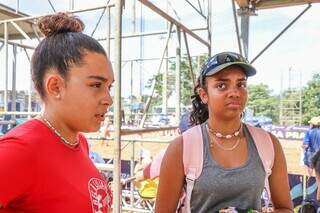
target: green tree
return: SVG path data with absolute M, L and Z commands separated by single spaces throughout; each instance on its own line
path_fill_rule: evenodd
M 187 57 L 182 57 L 181 64 L 181 101 L 183 105 L 191 105 L 191 98 L 190 98 L 193 93 L 193 88 L 194 86 L 190 74 L 189 67 L 189 63 Z M 160 105 L 162 102 L 163 79 L 163 73 L 159 73 L 161 74 L 156 75 L 151 79 L 148 80 L 146 87 L 151 88 L 154 78 L 156 81 L 155 89 L 155 93 L 151 103 L 151 107 Z M 175 89 L 175 60 L 170 66 L 168 73 L 168 85 L 167 89 L 168 93 L 167 96 L 170 97 Z M 199 57 L 192 57 L 192 64 L 194 76 L 195 80 L 196 79 L 200 66 L 208 56 L 204 55 Z
M 271 117 L 274 123 L 278 123 L 279 117 L 279 99 L 276 97 L 271 95 L 272 91 L 267 85 L 263 84 L 260 84 L 256 85 L 249 85 L 248 88 L 248 94 L 249 94 L 247 106 L 249 109 L 253 110 L 255 116 L 266 116 Z
M 312 79 L 308 82 L 306 87 L 303 90 L 302 103 L 303 123 L 308 125 L 308 121 L 314 116 L 320 116 L 320 74 L 318 73 L 313 75 Z

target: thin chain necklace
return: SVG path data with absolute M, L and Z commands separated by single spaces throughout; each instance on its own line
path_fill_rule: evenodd
M 78 139 L 75 143 L 72 143 L 70 142 L 60 134 L 54 127 L 44 116 L 40 115 L 40 116 L 50 129 L 52 129 L 57 136 L 61 139 L 63 143 L 73 148 L 77 146 L 79 143 Z
M 240 123 L 240 125 L 239 129 L 232 134 L 223 135 L 222 133 L 216 132 L 212 129 L 210 128 L 208 124 L 206 124 L 207 126 L 208 132 L 209 132 L 215 136 L 215 137 L 219 138 L 230 139 L 234 137 L 238 137 L 240 134 L 240 132 L 242 128 L 242 123 Z
M 209 134 L 208 133 L 210 142 L 210 147 L 213 147 L 215 143 L 220 149 L 221 149 L 225 151 L 231 151 L 238 147 L 238 146 L 240 143 L 241 137 L 239 136 L 236 141 L 236 142 L 232 147 L 228 148 L 223 147 L 222 145 L 217 142 L 219 141 L 214 141 L 214 135 L 211 135 L 213 134 L 209 131 L 209 127 L 207 125 L 207 130 Z

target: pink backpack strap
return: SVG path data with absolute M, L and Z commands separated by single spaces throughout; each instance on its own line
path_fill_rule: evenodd
M 203 138 L 202 134 L 201 127 L 200 125 L 196 125 L 183 133 L 182 135 L 183 137 L 183 157 L 184 171 L 187 178 L 195 179 L 199 177 L 202 171 L 203 159 Z
M 182 205 L 178 212 L 191 213 L 191 204 L 190 206 L 191 197 L 195 181 L 200 175 L 202 171 L 203 161 L 203 138 L 200 124 L 193 127 L 186 131 L 182 134 L 183 138 L 183 157 L 184 171 L 186 178 L 186 188 L 185 193 L 181 200 L 180 199 Z
M 270 190 L 269 183 L 268 179 L 272 172 L 272 168 L 274 163 L 274 159 L 275 157 L 273 143 L 271 138 L 268 132 L 260 128 L 254 127 L 246 124 L 251 135 L 254 141 L 261 160 L 263 164 L 265 172 L 266 172 L 265 185 L 266 191 L 267 189 L 268 196 L 271 202 L 271 195 Z

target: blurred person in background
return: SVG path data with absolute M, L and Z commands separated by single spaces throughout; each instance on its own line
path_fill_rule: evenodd
M 305 134 L 305 136 L 303 142 L 302 147 L 304 150 L 304 156 L 303 161 L 307 171 L 307 174 L 309 177 L 313 175 L 313 171 L 312 164 L 311 160 L 313 156 L 320 148 L 320 128 L 319 130 L 320 122 L 320 117 L 312 117 L 308 122 L 310 126 L 310 127 Z

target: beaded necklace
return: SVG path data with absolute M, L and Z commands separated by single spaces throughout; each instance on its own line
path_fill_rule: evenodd
M 40 117 L 42 118 L 50 129 L 53 130 L 54 133 L 61 139 L 63 143 L 73 148 L 77 146 L 79 143 L 78 139 L 75 143 L 73 143 L 69 142 L 66 138 L 61 135 L 47 119 L 41 115 Z
M 210 128 L 208 124 L 206 124 L 207 126 L 208 132 L 209 132 L 215 136 L 215 137 L 219 138 L 230 139 L 234 137 L 238 137 L 240 134 L 240 132 L 242 128 L 242 123 L 240 123 L 240 125 L 239 129 L 232 134 L 223 135 L 222 133 L 216 132 L 212 129 Z

